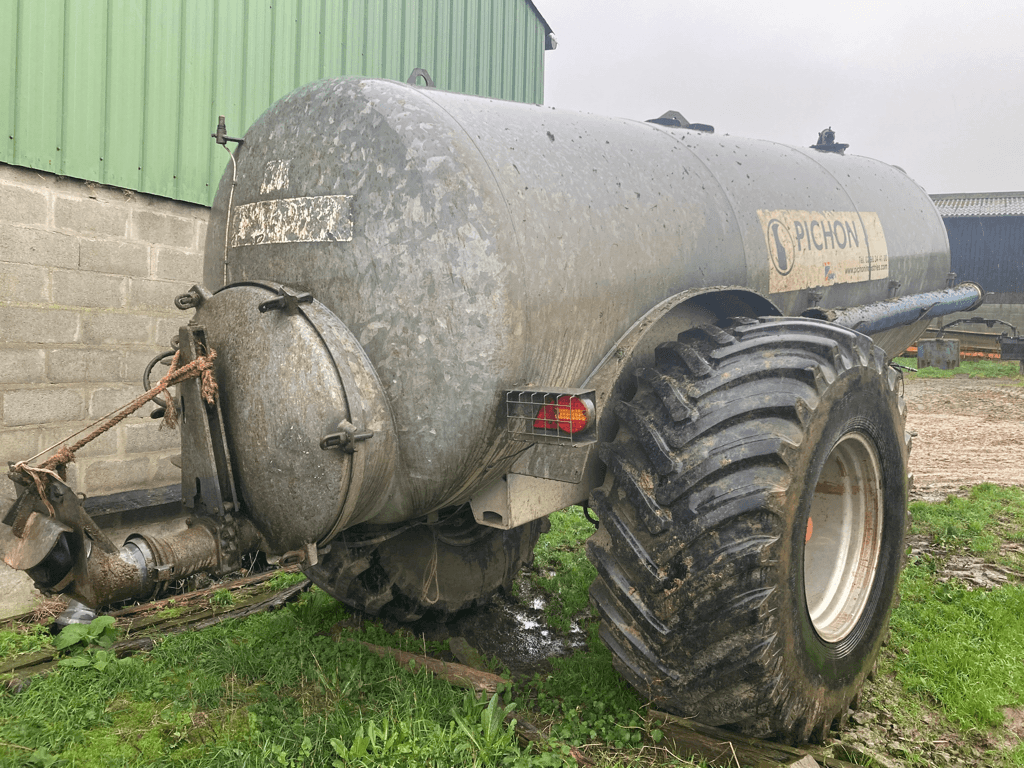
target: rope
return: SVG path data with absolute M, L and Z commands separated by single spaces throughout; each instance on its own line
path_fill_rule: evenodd
M 13 471 L 32 481 L 51 514 L 55 516 L 55 512 L 44 492 L 53 479 L 63 480 L 66 476 L 66 466 L 75 460 L 75 453 L 93 440 L 108 431 L 133 413 L 171 387 L 193 378 L 201 378 L 201 397 L 209 404 L 213 404 L 217 393 L 217 384 L 213 374 L 213 365 L 217 353 L 211 348 L 206 356 L 200 356 L 179 368 L 181 350 L 177 351 L 172 359 L 169 371 L 155 386 L 126 405 L 108 414 L 66 439 L 54 444 L 32 457 L 14 465 Z M 178 412 L 169 396 L 162 426 L 176 428 L 178 421 Z M 41 464 L 34 467 L 27 464 L 58 445 L 58 450 Z M 93 431 L 69 447 L 61 444 L 91 427 L 96 427 Z

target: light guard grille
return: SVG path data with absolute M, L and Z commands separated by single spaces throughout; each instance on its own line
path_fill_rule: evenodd
M 596 424 L 595 391 L 583 389 L 559 389 L 524 388 L 507 391 L 506 398 L 507 433 L 515 440 L 532 443 L 577 446 L 589 444 L 596 441 Z M 563 397 L 574 397 L 583 402 L 589 414 L 588 425 L 583 430 L 573 433 L 560 429 L 548 429 L 535 426 L 541 409 L 549 405 L 557 405 L 558 399 Z

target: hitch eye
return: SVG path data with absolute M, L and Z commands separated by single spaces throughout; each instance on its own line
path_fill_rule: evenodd
M 596 421 L 595 392 L 591 390 L 568 389 L 556 390 L 533 388 L 525 388 L 506 392 L 506 408 L 507 430 L 512 439 L 534 443 L 574 445 L 588 444 L 596 441 Z

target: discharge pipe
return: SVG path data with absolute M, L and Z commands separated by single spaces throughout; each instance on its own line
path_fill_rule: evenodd
M 926 318 L 930 319 L 958 312 L 974 311 L 984 303 L 985 292 L 977 283 L 965 282 L 954 287 L 936 291 L 905 296 L 856 307 L 833 309 L 812 308 L 802 314 L 807 317 L 827 320 L 867 335 L 871 335 L 902 326 L 907 326 Z

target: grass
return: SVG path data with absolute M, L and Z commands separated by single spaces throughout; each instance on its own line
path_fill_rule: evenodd
M 591 616 L 588 592 L 590 585 L 596 576 L 596 571 L 585 555 L 582 544 L 594 531 L 593 525 L 584 518 L 581 507 L 575 506 L 551 516 L 551 530 L 539 540 L 535 550 L 532 583 L 548 597 L 545 615 L 551 627 L 563 633 L 569 632 L 572 624 L 579 616 Z
M 962 754 L 973 754 L 978 764 L 1024 766 L 1024 743 L 1004 729 L 1004 710 L 1024 708 L 1024 586 L 1014 581 L 992 589 L 974 588 L 958 580 L 940 578 L 942 564 L 952 556 L 1000 563 L 1002 543 L 1024 541 L 1024 490 L 985 484 L 971 488 L 965 498 L 951 496 L 941 503 L 912 502 L 913 533 L 929 538 L 928 552 L 914 557 L 903 572 L 900 604 L 891 618 L 892 641 L 880 660 L 881 678 L 892 686 L 886 695 L 884 682 L 880 687 L 879 706 L 909 731 L 924 735 L 925 740 L 959 744 Z M 918 749 L 899 755 L 911 765 L 931 765 L 935 762 L 929 752 Z
M 960 551 L 991 558 L 999 553 L 999 546 L 1002 541 L 1024 542 L 1024 489 L 1013 487 L 1003 487 L 991 484 L 981 484 L 971 488 L 966 499 L 951 494 L 945 501 L 938 503 L 912 502 L 909 508 L 913 519 L 912 532 L 929 536 L 935 544 L 951 551 Z
M 315 591 L 280 611 L 164 639 L 150 655 L 122 660 L 101 671 L 92 668 L 58 669 L 19 695 L 0 695 L 0 761 L 4 764 L 80 765 L 295 766 L 304 765 L 458 765 L 512 763 L 522 754 L 507 727 L 495 724 L 497 702 L 485 716 L 490 701 L 478 701 L 442 682 L 422 677 L 410 678 L 393 660 L 376 657 L 355 643 L 330 639 L 327 631 L 346 612 L 323 592 Z M 407 634 L 389 635 L 376 625 L 354 637 L 420 651 L 423 643 Z
M 893 618 L 893 631 L 902 655 L 895 675 L 905 692 L 921 699 L 939 702 L 946 717 L 963 731 L 995 728 L 1003 723 L 1003 708 L 1024 706 L 1024 589 L 1019 585 L 1007 585 L 993 590 L 969 589 L 956 579 L 940 584 L 935 578 L 933 561 L 925 559 L 908 567 L 904 572 L 901 592 L 903 599 Z
M 590 648 L 565 659 L 553 659 L 551 673 L 520 681 L 500 698 L 477 698 L 440 680 L 412 674 L 350 639 L 437 656 L 447 652 L 447 643 L 427 642 L 406 631 L 390 632 L 379 622 L 365 621 L 359 629 L 331 630 L 340 622 L 353 625 L 345 608 L 316 588 L 279 611 L 226 622 L 202 631 L 166 637 L 148 654 L 117 661 L 94 647 L 73 649 L 80 665 L 59 667 L 18 695 L 0 690 L 0 765 L 77 766 L 345 766 L 574 766 L 573 748 L 583 748 L 599 766 L 646 766 L 668 754 L 654 745 L 662 737 L 645 724 L 643 703 L 613 670 L 610 653 L 600 644 L 587 604 L 588 567 L 582 543 L 593 529 L 577 511 L 556 514 L 551 532 L 538 547 L 536 587 L 551 594 L 552 616 L 568 620 L 572 606 L 581 607 L 574 618 L 590 630 Z M 543 728 L 551 739 L 538 748 L 522 748 L 503 716 L 510 710 Z M 52 643 L 41 628 L 25 632 L 0 631 L 0 645 L 9 656 Z M 283 589 L 302 577 L 287 574 L 268 583 Z M 102 626 L 82 636 L 101 636 Z M 220 589 L 211 598 L 227 602 Z M 668 759 L 666 764 L 695 765 Z
M 959 367 L 947 370 L 927 367 L 919 369 L 910 375 L 920 378 L 951 378 L 959 376 L 965 376 L 969 378 L 983 378 L 987 379 L 996 378 L 1021 379 L 1019 361 L 1007 361 L 979 359 L 977 360 L 961 360 Z M 908 357 L 898 357 L 892 361 L 902 366 L 917 369 L 917 358 Z
M 96 648 L 70 647 L 80 666 L 61 666 L 20 694 L 0 691 L 0 766 L 307 766 L 547 766 L 576 765 L 573 748 L 601 766 L 695 765 L 673 759 L 661 746 L 662 734 L 645 721 L 645 704 L 614 670 L 610 653 L 601 645 L 586 594 L 593 573 L 582 548 L 592 529 L 576 509 L 553 515 L 551 532 L 541 539 L 530 580 L 549 596 L 549 621 L 564 628 L 575 622 L 588 633 L 587 647 L 568 657 L 552 659 L 550 672 L 517 682 L 499 698 L 478 699 L 437 679 L 412 674 L 349 639 L 443 656 L 448 646 L 368 621 L 338 634 L 335 625 L 353 626 L 347 610 L 316 588 L 282 610 L 164 639 L 151 653 L 118 661 Z M 1014 582 L 988 591 L 938 579 L 943 559 L 954 554 L 998 561 L 1002 542 L 1022 540 L 1024 490 L 982 484 L 963 497 L 913 505 L 914 532 L 931 540 L 928 554 L 915 557 L 904 572 L 901 603 L 892 616 L 892 639 L 880 658 L 879 677 L 865 690 L 864 708 L 878 718 L 874 731 L 879 749 L 916 767 L 940 763 L 943 752 L 962 761 L 994 766 L 1024 766 L 1024 746 L 1003 726 L 1006 708 L 1024 708 L 1024 587 Z M 39 627 L 21 631 L 0 631 L 2 658 L 37 650 L 53 641 Z M 507 711 L 540 727 L 550 739 L 538 748 L 521 747 L 503 716 Z M 285 588 L 302 576 L 287 574 L 272 581 L 273 588 Z

